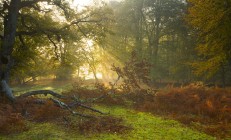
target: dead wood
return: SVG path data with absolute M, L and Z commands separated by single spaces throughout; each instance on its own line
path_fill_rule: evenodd
M 65 96 L 59 94 L 53 91 L 49 90 L 36 90 L 38 91 L 33 91 L 27 92 L 19 96 L 19 98 L 23 98 L 35 95 L 39 95 L 42 94 L 46 96 L 48 95 L 46 94 L 49 94 L 55 97 L 60 98 L 64 98 Z
M 94 116 L 83 114 L 76 112 L 72 110 L 71 109 L 67 104 L 56 99 L 50 98 L 55 104 L 62 108 L 69 110 L 73 115 L 77 115 L 83 117 L 90 118 L 94 118 Z
M 78 102 L 74 102 L 68 105 L 70 108 L 71 108 L 75 106 L 81 106 L 82 107 L 90 110 L 101 114 L 106 114 L 102 112 L 101 111 L 88 106 Z

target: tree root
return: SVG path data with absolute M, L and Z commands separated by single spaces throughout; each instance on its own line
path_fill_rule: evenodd
M 14 102 L 15 100 L 15 98 L 12 92 L 12 91 L 9 86 L 5 80 L 2 80 L 1 83 L 1 85 L 0 85 L 2 89 L 1 93 L 2 91 L 10 101 Z

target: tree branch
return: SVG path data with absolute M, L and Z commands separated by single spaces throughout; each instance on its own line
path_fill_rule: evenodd
M 54 45 L 55 49 L 55 55 L 57 58 L 58 60 L 59 56 L 57 52 L 57 50 L 58 46 L 56 44 L 48 34 L 47 36 L 49 41 Z
M 33 95 L 37 95 L 44 94 L 46 97 L 47 95 L 48 94 L 49 94 L 55 97 L 60 98 L 64 98 L 65 96 L 59 94 L 53 91 L 49 90 L 36 90 L 38 91 L 33 91 L 27 92 L 19 96 L 19 98 L 23 98 L 28 97 Z
M 23 39 L 22 35 L 19 35 L 19 39 L 22 45 L 25 46 L 26 46 L 26 45 Z
M 50 98 L 55 104 L 62 108 L 69 110 L 73 115 L 77 115 L 83 117 L 92 118 L 93 116 L 88 115 L 79 113 L 72 110 L 71 110 L 69 106 L 63 102 L 60 101 L 52 98 Z
M 88 109 L 92 111 L 97 112 L 101 114 L 106 114 L 98 110 L 88 106 L 80 103 L 81 102 L 73 102 L 75 103 L 70 103 L 72 104 L 68 105 L 69 107 L 80 106 L 84 108 Z
M 24 36 L 24 35 L 28 36 L 32 36 L 43 32 L 39 31 L 40 30 L 34 30 L 32 31 L 20 31 L 16 32 L 16 36 Z
M 26 7 L 33 7 L 33 5 L 39 2 L 46 2 L 49 0 L 29 0 L 25 1 L 22 1 L 20 7 L 20 9 Z

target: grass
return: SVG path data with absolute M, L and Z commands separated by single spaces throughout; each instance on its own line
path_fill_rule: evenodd
M 138 139 L 143 140 L 141 139 L 160 140 L 181 140 L 179 139 L 186 140 L 200 140 L 205 139 L 207 140 L 212 139 L 216 139 L 212 137 L 194 130 L 188 128 L 183 126 L 179 123 L 177 121 L 171 120 L 162 119 L 162 118 L 154 116 L 148 113 L 143 113 L 130 110 L 119 107 L 97 107 L 105 111 L 110 111 L 111 114 L 116 116 L 118 117 L 122 117 L 126 122 L 129 125 L 134 129 L 129 133 L 120 137 L 122 139 Z
M 148 113 L 142 113 L 120 107 L 114 107 L 96 106 L 96 108 L 100 109 L 105 112 L 110 112 L 110 115 L 123 118 L 125 122 L 124 123 L 133 129 L 125 134 L 111 134 L 105 133 L 84 135 L 77 131 L 75 132 L 67 130 L 63 127 L 56 124 L 50 123 L 36 123 L 28 122 L 29 130 L 25 132 L 17 134 L 5 136 L 0 136 L 0 140 L 60 140 L 84 140 L 116 140 L 144 140 L 142 139 L 149 140 L 206 140 L 215 140 L 215 138 L 207 135 L 203 133 L 193 130 L 182 125 L 176 121 L 163 119 L 159 117 L 154 116 Z

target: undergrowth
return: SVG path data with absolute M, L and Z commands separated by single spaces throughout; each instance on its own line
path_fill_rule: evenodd
M 72 126 L 71 128 L 65 127 L 59 123 L 43 122 L 44 123 L 31 122 L 28 124 L 29 130 L 24 132 L 12 135 L 2 136 L 0 134 L 0 138 L 3 140 L 38 140 L 44 139 L 49 140 L 66 140 L 73 139 L 96 140 L 142 140 L 146 139 L 165 140 L 173 140 L 173 139 L 177 140 L 181 139 L 188 140 L 199 140 L 203 139 L 210 140 L 215 140 L 215 138 L 205 134 L 183 126 L 178 122 L 173 120 L 163 119 L 159 117 L 156 117 L 148 113 L 139 112 L 121 107 L 115 107 L 95 106 L 105 112 L 110 112 L 110 116 L 114 116 L 111 118 L 102 118 L 102 120 L 99 120 L 95 123 L 116 123 L 119 127 L 121 123 L 126 126 L 125 131 L 119 130 L 122 132 L 113 131 L 108 133 L 109 129 L 105 129 L 103 128 L 110 128 L 107 124 L 103 125 L 95 124 L 94 120 L 90 121 L 91 120 L 83 120 L 75 118 L 76 120 L 72 119 L 73 123 L 76 122 L 84 124 L 89 126 L 83 126 L 92 130 L 89 131 L 84 128 L 86 132 L 79 132 L 79 128 L 75 129 Z M 94 125 L 102 127 L 104 130 L 96 131 Z M 69 116 L 71 117 L 66 119 L 70 119 L 74 116 Z M 94 129 L 90 128 L 93 126 Z
M 171 118 L 179 121 L 182 123 L 193 127 L 208 134 L 215 136 L 219 138 L 231 137 L 231 94 L 230 90 L 220 89 L 214 89 L 203 87 L 188 86 L 183 88 L 173 88 L 166 91 L 161 91 L 153 95 L 144 93 L 129 94 L 126 98 L 134 103 L 133 106 L 138 111 L 150 112 L 157 115 L 161 115 L 162 117 Z
M 71 115 L 69 111 L 61 108 L 54 104 L 50 99 L 33 97 L 17 100 L 15 104 L 1 102 L 0 107 L 0 135 L 5 135 L 15 137 L 11 134 L 27 139 L 29 138 L 23 135 L 33 133 L 34 129 L 31 125 L 37 126 L 41 123 L 41 127 L 48 124 L 52 126 L 51 135 L 45 132 L 38 138 L 35 137 L 31 139 L 38 139 L 42 138 L 46 139 L 58 138 L 59 135 L 65 139 L 69 133 L 68 138 L 77 136 L 86 139 L 153 139 L 151 138 L 160 139 L 212 139 L 214 138 L 187 128 L 186 128 L 174 121 L 169 121 L 168 119 L 174 119 L 192 128 L 216 137 L 218 139 L 229 139 L 231 135 L 230 131 L 231 125 L 231 111 L 231 94 L 230 90 L 214 88 L 214 89 L 204 87 L 190 86 L 182 88 L 172 88 L 168 90 L 160 90 L 157 92 L 147 92 L 147 90 L 138 90 L 126 92 L 120 89 L 107 87 L 102 84 L 98 84 L 93 87 L 85 86 L 75 82 L 72 90 L 63 93 L 71 99 L 84 103 L 91 107 L 97 104 L 97 108 L 102 109 L 104 113 L 109 112 L 109 114 L 103 115 L 97 115 L 78 106 L 74 109 L 81 113 L 89 113 L 94 118 L 84 118 Z M 162 119 L 149 114 L 152 113 L 168 120 Z M 62 99 L 67 103 L 72 102 L 67 99 Z M 132 111 L 135 108 L 138 112 Z M 61 132 L 58 135 L 55 131 Z M 148 112 L 148 113 L 137 113 L 139 112 Z M 57 125 L 58 128 L 52 127 Z

